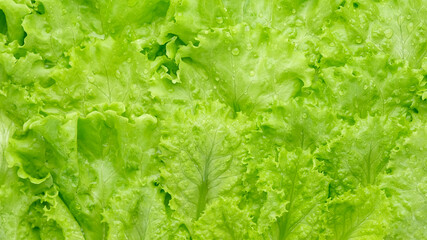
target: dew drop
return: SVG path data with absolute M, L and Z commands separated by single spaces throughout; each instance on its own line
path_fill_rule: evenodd
M 366 90 L 368 87 L 368 85 L 364 85 L 363 89 Z
M 390 29 L 388 29 L 384 31 L 385 37 L 387 38 L 391 38 L 393 35 L 393 31 Z
M 408 23 L 407 28 L 409 32 L 412 32 L 414 27 L 413 24 L 414 23 Z
M 277 95 L 274 95 L 273 98 L 274 101 L 277 101 Z
M 295 14 L 296 13 L 296 9 L 292 9 L 292 13 Z
M 253 48 L 251 43 L 248 43 L 246 47 L 248 51 L 249 50 L 253 50 L 251 49 Z
M 216 21 L 218 24 L 222 24 L 223 22 L 223 18 L 222 17 L 218 17 L 217 16 Z
M 234 48 L 232 51 L 232 54 L 235 56 L 239 55 L 240 51 L 238 48 Z
M 355 39 L 356 43 L 360 44 L 361 42 L 362 44 L 362 39 L 360 37 L 356 37 L 356 41 Z
M 255 72 L 254 71 L 250 71 L 249 75 L 250 73 L 250 76 L 253 76 L 251 77 L 255 76 Z
M 122 73 L 118 70 L 117 69 L 115 77 L 116 76 L 118 78 L 120 78 L 121 74 Z

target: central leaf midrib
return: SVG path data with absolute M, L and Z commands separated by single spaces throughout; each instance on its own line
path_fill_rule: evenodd
M 206 206 L 208 193 L 209 189 L 209 169 L 212 158 L 213 149 L 215 144 L 216 134 L 215 134 L 208 154 L 204 165 L 203 174 L 201 177 L 202 182 L 201 183 L 198 188 L 199 190 L 199 195 L 197 205 L 196 219 L 198 219 L 204 210 Z
M 294 197 L 294 193 L 295 183 L 297 176 L 297 171 L 299 166 L 297 164 L 296 168 L 294 176 L 293 176 L 291 188 L 289 200 L 289 204 L 288 211 L 282 215 L 279 219 L 279 239 L 286 239 L 288 234 L 288 229 L 289 221 L 291 217 L 292 212 L 292 208 Z

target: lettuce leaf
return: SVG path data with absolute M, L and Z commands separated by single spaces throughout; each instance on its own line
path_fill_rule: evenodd
M 241 159 L 245 157 L 245 151 L 241 147 L 245 140 L 244 136 L 246 127 L 245 118 L 239 121 L 230 119 L 231 111 L 222 104 L 218 103 L 205 104 L 200 103 L 189 109 L 179 109 L 172 117 L 175 121 L 166 120 L 163 124 L 165 128 L 160 143 L 160 157 L 165 166 L 161 169 L 162 184 L 166 192 L 171 195 L 170 206 L 175 212 L 176 217 L 184 222 L 192 233 L 193 225 L 205 212 L 207 208 L 221 197 L 238 198 L 241 186 L 240 179 L 244 168 Z
M 1 0 L 0 5 L 0 239 L 89 239 L 171 239 L 427 239 L 426 181 L 427 103 L 427 1 L 309 0 L 108 0 Z

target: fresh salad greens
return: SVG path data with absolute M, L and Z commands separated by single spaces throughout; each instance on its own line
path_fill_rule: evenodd
M 227 239 L 246 239 L 417 240 L 427 239 L 427 0 L 74 0 L 0 0 L 0 239 L 78 240 Z

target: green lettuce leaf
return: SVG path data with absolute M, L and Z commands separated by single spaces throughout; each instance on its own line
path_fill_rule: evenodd
M 128 175 L 137 174 L 144 176 L 152 176 L 159 173 L 154 168 L 159 163 L 147 161 L 141 165 L 140 159 L 151 159 L 154 152 L 151 140 L 156 137 L 155 131 L 156 119 L 149 115 L 144 115 L 134 119 L 132 124 L 128 119 L 118 116 L 116 111 L 106 110 L 105 113 L 93 112 L 85 117 L 80 117 L 76 114 L 71 114 L 64 116 L 51 116 L 39 119 L 34 119 L 26 123 L 28 131 L 18 138 L 10 140 L 11 163 L 19 167 L 18 176 L 22 178 L 27 178 L 34 184 L 53 182 L 58 189 L 64 202 L 59 205 L 65 207 L 66 211 L 70 211 L 79 223 L 87 239 L 96 239 L 107 236 L 108 226 L 102 219 L 103 209 L 110 205 L 110 198 L 114 195 L 116 187 L 126 184 Z M 144 152 L 135 143 L 144 144 L 146 142 Z M 133 145 L 122 139 L 133 140 Z M 122 146 L 121 150 L 113 146 Z
M 206 211 L 202 215 L 195 224 L 195 234 L 194 239 L 262 239 L 259 234 L 255 231 L 254 226 L 255 225 L 252 221 L 248 213 L 238 208 L 236 199 L 224 198 L 219 198 L 219 199 L 207 207 Z
M 404 132 L 398 122 L 385 118 L 369 116 L 367 119 L 359 120 L 355 125 L 343 129 L 342 135 L 338 137 L 329 144 L 317 150 L 317 159 L 323 162 L 322 171 L 332 179 L 330 190 L 330 195 L 334 197 L 356 188 L 360 185 L 365 186 L 374 185 L 378 184 L 378 176 L 385 171 L 385 168 L 390 158 L 390 153 L 395 146 L 395 143 Z
M 109 227 L 108 235 L 107 239 L 164 239 L 174 234 L 177 228 L 177 221 L 171 221 L 168 215 L 167 210 L 164 204 L 165 194 L 153 185 L 155 184 L 146 183 L 135 178 L 130 185 L 122 188 L 114 195 L 110 205 L 102 214 L 105 218 L 105 221 Z
M 275 30 L 257 27 L 253 30 L 247 24 L 241 24 L 225 29 L 216 29 L 203 31 L 197 37 L 199 42 L 197 46 L 191 45 L 181 48 L 177 53 L 186 64 L 200 66 L 208 77 L 205 81 L 209 81 L 209 85 L 220 98 L 236 112 L 242 111 L 249 114 L 254 111 L 264 109 L 274 101 L 285 101 L 298 94 L 303 86 L 310 86 L 314 70 L 309 67 L 309 62 L 301 52 L 295 50 L 293 44 L 287 41 L 288 35 Z M 280 49 L 276 48 L 279 44 L 283 45 Z
M 426 220 L 425 216 L 426 208 L 427 178 L 425 174 L 427 167 L 425 160 L 427 154 L 425 146 L 425 138 L 427 131 L 425 124 L 422 124 L 418 118 L 411 135 L 406 138 L 394 148 L 387 166 L 386 173 L 382 176 L 380 186 L 384 189 L 387 196 L 390 200 L 391 211 L 392 215 L 391 220 L 391 227 L 385 239 L 422 239 L 427 237 L 426 230 Z
M 199 219 L 210 205 L 215 203 L 220 197 L 239 198 L 241 176 L 244 167 L 241 159 L 246 155 L 242 146 L 245 140 L 244 136 L 247 125 L 243 120 L 235 121 L 231 120 L 232 113 L 225 105 L 218 103 L 206 105 L 202 102 L 189 109 L 179 109 L 171 116 L 175 121 L 167 120 L 163 123 L 165 127 L 160 143 L 161 158 L 165 165 L 162 171 L 162 184 L 167 192 L 171 195 L 170 206 L 175 212 L 176 217 L 182 220 L 192 233 L 194 222 Z
M 288 152 L 284 149 L 279 148 L 274 156 L 260 163 L 260 176 L 258 182 L 258 189 L 264 191 L 267 195 L 264 206 L 261 209 L 261 213 L 258 219 L 258 225 L 259 229 L 267 239 L 317 239 L 321 236 L 323 229 L 324 216 L 322 210 L 328 196 L 328 179 L 316 170 L 316 163 L 312 155 L 302 151 Z
M 388 206 L 388 202 L 384 194 L 377 187 L 361 187 L 353 193 L 348 192 L 329 202 L 327 206 L 327 228 L 328 232 L 327 239 L 338 239 L 342 240 L 353 239 L 384 239 L 388 229 L 388 221 L 390 214 Z
M 81 239 L 94 240 L 117 239 L 225 239 L 427 239 L 426 179 L 427 105 L 427 1 L 307 0 L 1 0 L 0 5 L 0 239 Z

